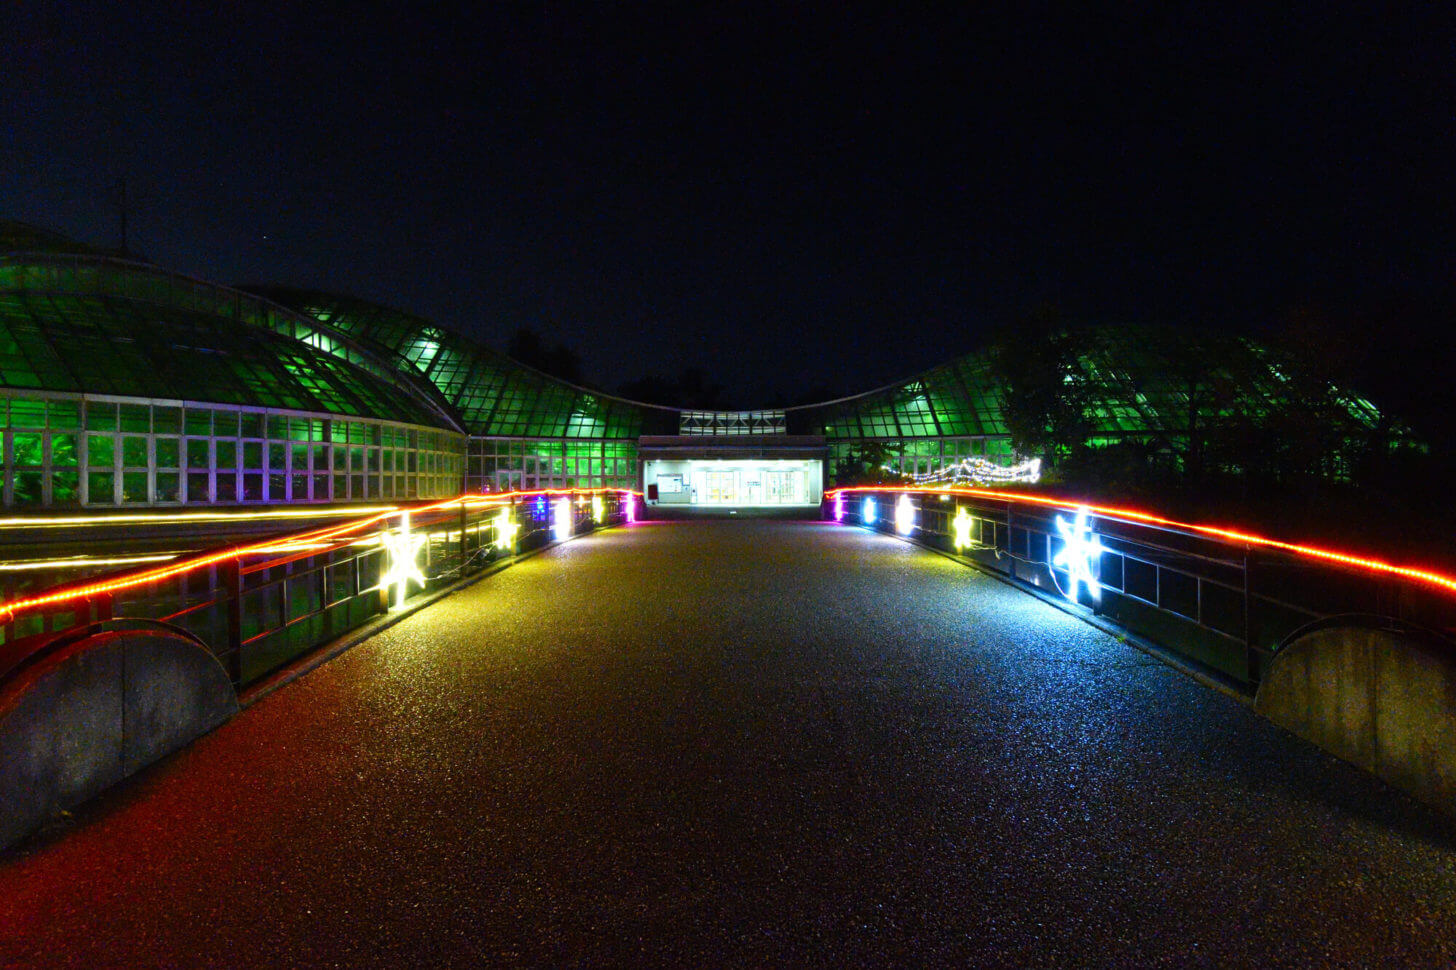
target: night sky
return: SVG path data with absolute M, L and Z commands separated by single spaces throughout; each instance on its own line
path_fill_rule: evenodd
M 577 351 L 589 381 L 604 387 L 697 365 L 727 386 L 731 404 L 867 390 L 975 348 L 989 329 L 1049 306 L 1070 320 L 1265 329 L 1306 306 L 1339 313 L 1376 306 L 1445 305 L 1456 270 L 1450 173 L 1456 158 L 1452 48 L 1456 25 L 1442 3 L 1403 13 L 1376 3 L 1355 14 L 1324 3 L 1283 11 L 1210 5 L 1200 13 L 1066 12 L 1030 4 L 1004 16 L 967 3 L 922 8 L 916 17 L 848 4 L 488 4 L 464 19 L 296 9 L 254 15 L 246 5 L 24 3 L 9 5 L 0 50 L 0 213 L 103 246 L 118 244 L 115 183 L 128 179 L 132 249 L 167 267 L 221 282 L 272 282 L 346 292 L 412 311 L 502 348 L 520 326 Z

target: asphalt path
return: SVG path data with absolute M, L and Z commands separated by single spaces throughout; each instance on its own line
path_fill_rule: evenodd
M 819 522 L 704 521 L 634 526 L 569 541 L 436 603 L 264 699 L 207 737 L 0 857 L 0 964 L 28 966 L 1178 966 L 1448 966 L 1456 961 L 1456 834 L 1432 812 L 1082 621 L 951 560 L 890 537 Z

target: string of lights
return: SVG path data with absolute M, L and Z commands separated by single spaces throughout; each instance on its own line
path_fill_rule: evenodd
M 1076 513 L 1083 508 L 1090 514 L 1142 524 L 1180 530 L 1212 538 L 1259 548 L 1276 550 L 1297 556 L 1404 578 L 1456 593 L 1456 577 L 1419 567 L 1398 565 L 1376 558 L 1300 543 L 1290 542 L 1235 529 L 1179 521 L 1137 509 L 1100 505 L 1020 492 L 961 487 L 892 486 L 848 486 L 829 490 L 825 497 L 837 503 L 841 495 L 851 493 L 871 493 L 944 494 L 1011 502 Z M 865 524 L 873 524 L 875 514 L 871 513 Z
M 925 486 L 934 484 L 955 485 L 1031 484 L 1040 482 L 1041 458 L 1029 459 L 1010 466 L 1001 465 L 979 456 L 969 457 L 926 474 L 910 476 L 912 485 Z
M 445 509 L 463 508 L 467 510 L 511 505 L 529 499 L 564 499 L 569 510 L 572 498 L 615 493 L 633 503 L 640 493 L 622 489 L 542 489 L 466 495 L 405 509 L 394 507 L 375 507 L 372 513 L 344 523 L 310 530 L 289 536 L 276 537 L 182 558 L 157 567 L 112 576 L 75 586 L 68 586 L 0 604 L 0 622 L 10 623 L 23 613 L 119 592 L 253 555 L 269 553 L 287 553 L 325 548 L 328 543 L 358 534 L 396 515 L 417 516 Z M 384 536 L 374 537 L 369 544 L 390 543 L 387 531 Z M 399 531 L 409 533 L 406 526 Z

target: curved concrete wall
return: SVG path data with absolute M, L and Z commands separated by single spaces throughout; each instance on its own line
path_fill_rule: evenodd
M 71 807 L 217 726 L 238 711 L 237 696 L 224 670 L 208 651 L 186 638 L 161 631 L 119 631 L 101 633 L 65 647 L 35 663 L 0 688 L 0 847 L 32 831 L 56 812 Z
M 1337 626 L 1312 632 L 1280 650 L 1270 666 L 1256 696 L 1256 711 L 1341 758 L 1368 769 L 1390 783 L 1452 815 L 1456 815 L 1456 652 L 1396 631 Z

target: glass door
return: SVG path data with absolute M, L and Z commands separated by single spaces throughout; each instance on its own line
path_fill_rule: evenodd
M 731 471 L 708 471 L 706 475 L 707 493 L 707 504 L 730 504 L 737 501 L 735 485 L 736 472 Z

